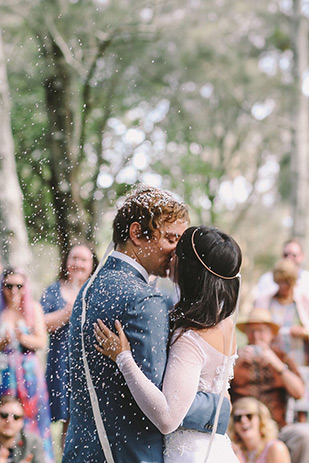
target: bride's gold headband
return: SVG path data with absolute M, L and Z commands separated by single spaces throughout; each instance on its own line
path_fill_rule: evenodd
M 196 228 L 192 234 L 191 241 L 193 250 L 196 256 L 203 266 L 211 273 L 220 278 L 228 280 L 241 277 L 239 271 L 236 275 L 229 277 L 217 274 L 217 273 L 207 266 L 198 254 L 198 253 L 195 246 L 194 240 L 194 236 L 196 232 L 198 229 Z

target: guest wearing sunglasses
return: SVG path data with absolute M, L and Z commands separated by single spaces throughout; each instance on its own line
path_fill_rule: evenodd
M 291 463 L 290 454 L 285 444 L 281 441 L 277 439 L 278 433 L 278 428 L 276 424 L 272 419 L 268 408 L 264 404 L 252 397 L 246 397 L 236 401 L 233 406 L 229 428 L 229 434 L 232 441 L 234 451 L 239 459 L 240 463 Z
M 43 447 L 41 440 L 36 434 L 25 432 L 24 427 L 24 412 L 20 401 L 16 398 L 10 395 L 0 396 L 0 463 L 45 463 Z
M 290 357 L 299 365 L 304 366 L 309 366 L 309 287 L 305 289 L 297 285 L 298 269 L 295 263 L 289 259 L 282 259 L 275 264 L 273 272 L 273 276 L 277 286 L 277 290 L 257 296 L 256 307 L 264 307 L 269 310 L 273 321 L 281 326 L 278 335 L 275 340 L 276 345 L 282 350 L 289 353 Z
M 272 321 L 271 315 L 268 309 L 254 308 L 249 314 L 245 321 L 237 323 L 238 329 L 246 334 L 249 344 L 238 350 L 239 356 L 235 364 L 234 377 L 231 383 L 231 393 L 232 403 L 243 397 L 253 397 L 262 402 L 269 408 L 272 417 L 276 422 L 279 428 L 279 439 L 286 444 L 290 452 L 292 463 L 309 463 L 309 423 L 298 423 L 286 424 L 286 417 L 287 404 L 289 396 L 299 399 L 304 395 L 304 383 L 294 361 L 283 351 L 272 345 L 273 341 L 279 330 L 280 326 Z
M 50 416 L 49 401 L 45 377 L 37 351 L 46 346 L 47 336 L 42 308 L 40 304 L 32 300 L 27 279 L 22 271 L 10 268 L 3 271 L 0 295 L 0 395 L 9 394 L 19 398 L 23 406 L 25 429 L 35 433 L 42 438 L 44 446 L 46 463 L 53 463 L 54 461 L 50 428 Z
M 297 286 L 306 291 L 309 287 L 309 272 L 303 268 L 305 258 L 302 246 L 300 242 L 296 238 L 292 238 L 285 242 L 282 249 L 281 258 L 286 259 L 292 261 L 296 265 L 297 269 Z M 273 273 L 272 271 L 268 271 L 261 276 L 257 284 L 256 289 L 256 296 L 263 294 L 272 293 L 274 294 L 278 288 L 277 284 L 274 280 Z

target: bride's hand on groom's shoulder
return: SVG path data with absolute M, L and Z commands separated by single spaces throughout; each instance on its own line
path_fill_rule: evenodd
M 94 326 L 94 332 L 96 340 L 98 344 L 95 344 L 95 348 L 101 353 L 105 355 L 111 359 L 111 360 L 116 361 L 117 356 L 122 352 L 127 350 L 131 350 L 129 342 L 125 334 L 122 326 L 120 322 L 116 319 L 115 326 L 119 335 L 112 332 L 102 321 L 103 320 L 98 319 Z

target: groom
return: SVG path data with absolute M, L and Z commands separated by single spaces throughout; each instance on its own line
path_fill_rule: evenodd
M 86 355 L 92 380 L 98 401 L 99 409 L 115 463 L 163 463 L 163 437 L 157 429 L 141 412 L 130 393 L 122 376 L 115 363 L 99 353 L 94 347 L 93 325 L 99 317 L 113 330 L 115 319 L 120 320 L 128 337 L 135 360 L 149 379 L 159 387 L 161 387 L 167 356 L 168 326 L 168 303 L 160 292 L 147 283 L 150 275 L 166 277 L 168 273 L 170 260 L 180 237 L 189 224 L 189 217 L 187 208 L 168 193 L 155 188 L 145 187 L 132 193 L 117 212 L 113 225 L 113 239 L 116 249 L 107 260 L 87 292 L 87 305 L 86 320 L 83 331 Z M 70 370 L 71 386 L 70 421 L 62 463 L 106 463 L 96 427 L 82 359 L 81 328 L 82 290 L 76 300 L 71 319 L 70 336 Z M 185 427 L 210 432 L 212 428 L 218 400 L 218 395 L 198 393 L 194 402 L 183 424 Z M 218 429 L 219 433 L 224 433 L 229 419 L 229 400 L 224 399 Z

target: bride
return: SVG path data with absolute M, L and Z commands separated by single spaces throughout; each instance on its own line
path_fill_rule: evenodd
M 225 371 L 228 367 L 228 380 L 233 377 L 233 366 L 237 356 L 234 324 L 230 316 L 235 311 L 240 286 L 239 273 L 241 262 L 241 250 L 233 238 L 215 228 L 202 226 L 188 228 L 182 236 L 177 246 L 173 280 L 177 281 L 180 291 L 180 300 L 171 312 L 171 324 L 172 332 L 168 360 L 161 391 L 147 378 L 135 362 L 126 336 L 120 322 L 115 321 L 119 337 L 111 331 L 99 319 L 95 325 L 96 349 L 116 362 L 123 375 L 134 398 L 143 412 L 158 428 L 165 435 L 165 463 L 203 463 L 207 457 L 211 434 L 182 428 L 181 424 L 192 403 L 197 391 L 220 393 L 227 384 Z M 223 461 L 238 463 L 239 461 L 233 451 L 227 435 L 215 434 L 207 463 L 217 463 Z M 230 357 L 230 345 L 233 352 Z

